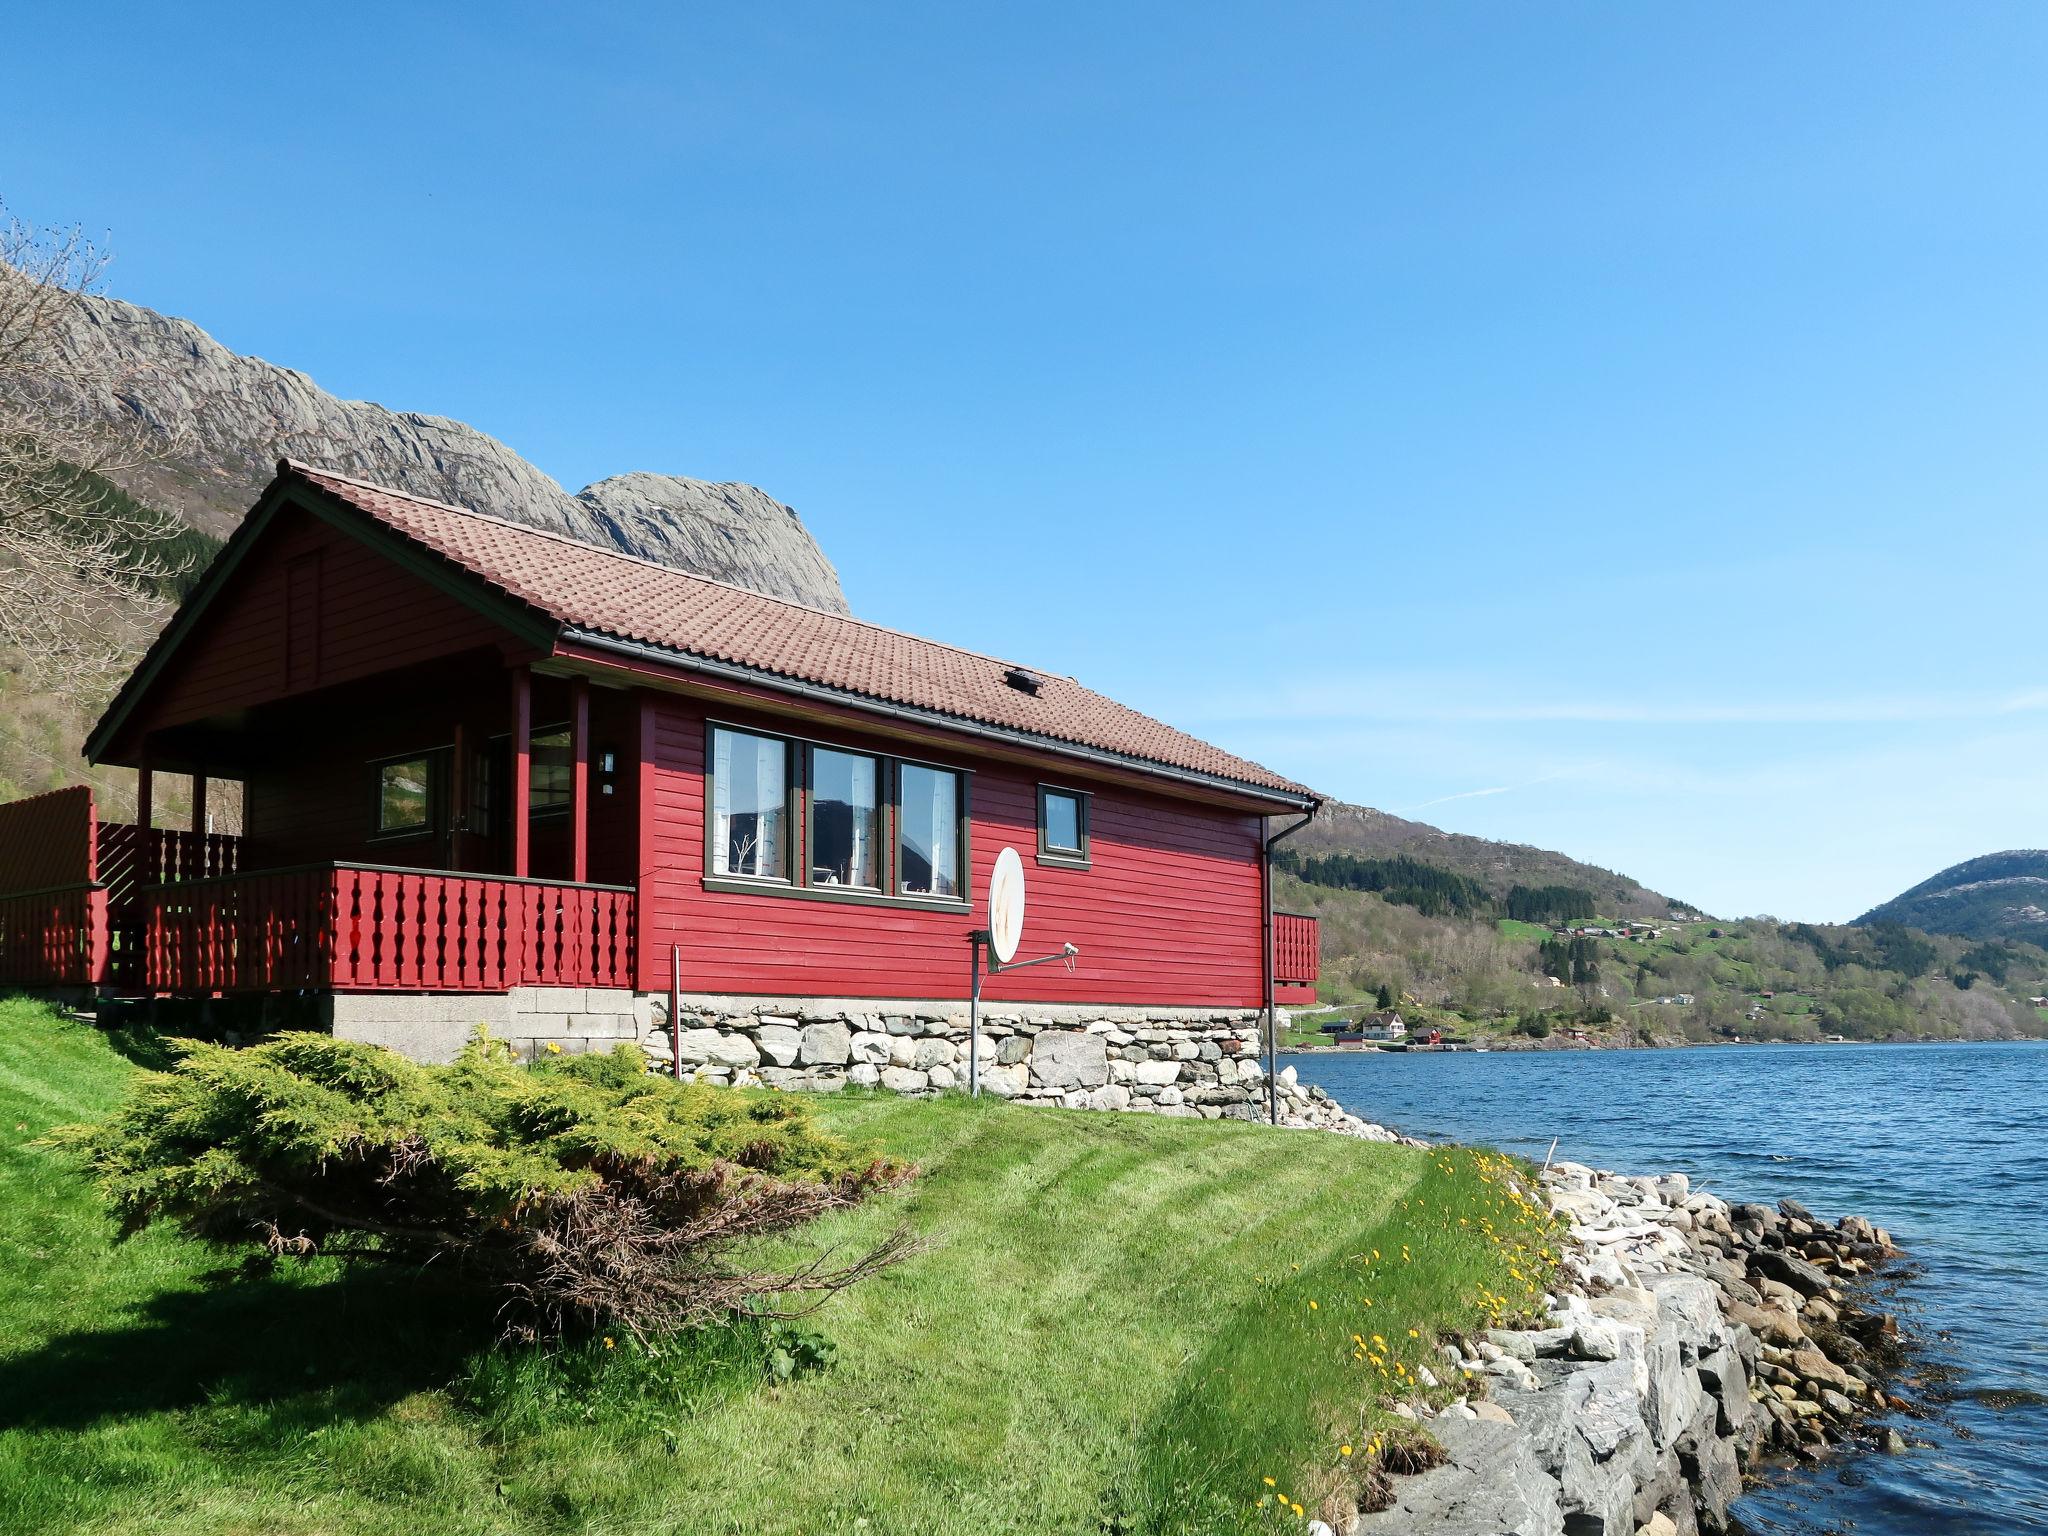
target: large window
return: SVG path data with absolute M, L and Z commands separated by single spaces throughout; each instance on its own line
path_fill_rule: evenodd
M 430 753 L 376 764 L 375 828 L 377 836 L 397 836 L 431 831 L 434 811 L 434 759 Z
M 899 768 L 898 825 L 898 889 L 902 894 L 955 898 L 961 895 L 960 780 L 957 772 L 906 763 Z
M 963 908 L 967 900 L 968 773 L 820 743 L 786 739 L 714 723 L 707 731 L 706 880 L 727 891 L 757 885 L 802 898 L 889 905 L 943 904 Z
M 1084 793 L 1042 785 L 1039 790 L 1039 855 L 1042 862 L 1084 866 L 1089 861 L 1088 810 L 1089 797 Z
M 880 841 L 879 766 L 877 758 L 818 747 L 810 751 L 809 795 L 810 880 L 813 885 L 874 889 L 880 886 Z
M 787 880 L 786 833 L 788 821 L 788 746 L 784 741 L 719 727 L 713 733 L 711 871 L 718 875 Z
M 529 809 L 536 814 L 568 811 L 573 797 L 573 767 L 570 730 L 566 725 L 532 734 L 530 741 L 529 778 Z

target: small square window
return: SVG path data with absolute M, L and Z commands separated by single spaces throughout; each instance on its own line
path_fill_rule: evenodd
M 428 831 L 431 827 L 433 808 L 433 762 L 430 756 L 422 755 L 378 764 L 377 771 L 376 831 L 379 836 Z
M 1088 819 L 1088 796 L 1082 793 L 1041 786 L 1039 794 L 1039 854 L 1042 859 L 1053 862 L 1085 863 L 1089 856 Z

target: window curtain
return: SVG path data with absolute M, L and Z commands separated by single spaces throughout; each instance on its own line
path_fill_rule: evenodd
M 727 731 L 714 731 L 713 798 L 713 867 L 715 873 L 730 874 L 731 826 L 732 738 Z

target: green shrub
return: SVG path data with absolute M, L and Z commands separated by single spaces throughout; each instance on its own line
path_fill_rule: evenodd
M 615 1322 L 640 1335 L 742 1310 L 772 1311 L 764 1297 L 827 1294 L 900 1257 L 910 1246 L 901 1232 L 850 1265 L 831 1267 L 828 1254 L 793 1272 L 760 1273 L 735 1266 L 735 1249 L 748 1238 L 787 1230 L 908 1176 L 909 1169 L 820 1131 L 799 1099 L 650 1077 L 637 1049 L 519 1064 L 504 1043 L 479 1037 L 452 1066 L 424 1067 L 382 1048 L 317 1034 L 286 1034 L 245 1050 L 180 1040 L 171 1071 L 141 1074 L 127 1102 L 108 1122 L 55 1133 L 79 1152 L 127 1234 L 160 1221 L 228 1249 L 256 1245 L 258 1262 L 326 1254 L 433 1266 L 434 1273 L 494 1291 L 522 1332 Z

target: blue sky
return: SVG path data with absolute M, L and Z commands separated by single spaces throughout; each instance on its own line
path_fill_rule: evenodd
M 863 616 L 1060 670 L 1350 800 L 1615 866 L 1715 911 L 1843 920 L 1962 856 L 2047 842 L 2048 374 L 2048 10 L 2038 6 L 1470 5 L 1405 5 L 88 7 L 13 29 L 0 116 L 0 194 L 19 215 L 106 232 L 118 256 L 110 287 L 351 396 L 462 418 L 502 438 L 569 485 L 636 468 L 753 481 L 802 510 Z

